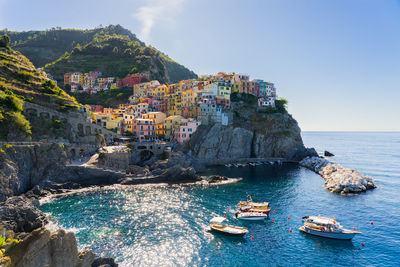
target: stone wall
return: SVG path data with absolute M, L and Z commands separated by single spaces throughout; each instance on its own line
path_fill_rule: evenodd
M 28 120 L 33 121 L 37 121 L 38 119 L 47 120 L 58 120 L 64 124 L 70 126 L 68 130 L 67 128 L 69 138 L 71 139 L 70 142 L 80 142 L 96 144 L 96 136 L 100 134 L 104 135 L 105 139 L 108 140 L 120 137 L 120 135 L 104 128 L 98 125 L 88 122 L 86 116 L 79 112 L 70 111 L 66 112 L 59 112 L 53 109 L 42 106 L 28 102 L 24 102 L 24 114 Z

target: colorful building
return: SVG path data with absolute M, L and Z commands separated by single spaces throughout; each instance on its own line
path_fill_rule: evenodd
M 153 121 L 154 120 L 148 119 L 136 118 L 133 123 L 133 135 L 137 138 L 139 142 L 146 141 L 150 141 L 155 139 L 156 138 L 155 131 L 155 125 Z
M 155 134 L 157 137 L 158 138 L 163 138 L 165 134 L 164 127 L 164 122 L 166 118 L 166 114 L 162 112 L 148 112 L 150 113 L 143 114 L 142 117 L 144 119 L 151 119 L 153 122 L 155 126 Z
M 190 139 L 191 138 L 193 133 L 196 132 L 196 131 L 198 127 L 201 123 L 200 122 L 193 119 L 182 119 L 180 122 L 179 126 L 177 127 L 176 128 L 174 132 L 174 139 L 179 142 L 181 143 L 186 141 Z
M 174 135 L 174 131 L 176 127 L 178 127 L 180 122 L 183 118 L 182 116 L 176 115 L 175 116 L 171 116 L 167 117 L 164 121 L 164 126 L 165 138 L 170 140 L 171 139 L 172 139 Z

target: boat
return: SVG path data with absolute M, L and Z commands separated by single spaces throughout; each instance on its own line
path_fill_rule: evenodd
M 251 196 L 248 195 L 246 201 L 240 201 L 238 204 L 239 208 L 244 207 L 250 206 L 251 208 L 267 210 L 269 205 L 269 202 L 254 202 L 251 197 Z
M 239 167 L 239 164 L 233 164 L 234 167 Z
M 251 162 L 248 164 L 254 167 L 258 164 Z
M 230 164 L 225 164 L 225 166 L 230 168 L 231 167 L 234 165 Z
M 271 164 L 267 161 L 263 162 L 264 165 L 268 165 Z
M 357 234 L 361 234 L 361 232 L 345 229 L 336 221 L 334 217 L 333 218 L 318 216 L 306 216 L 302 218 L 305 219 L 304 225 L 299 228 L 299 230 L 309 234 L 328 238 L 344 240 L 350 240 Z
M 226 220 L 224 217 L 214 217 L 211 221 L 210 230 L 216 232 L 221 233 L 229 235 L 238 236 L 242 236 L 249 232 L 247 228 L 235 226 L 229 225 L 225 225 L 221 223 Z
M 237 212 L 235 215 L 235 216 L 237 219 L 246 220 L 263 220 L 269 217 L 268 216 L 268 215 L 263 213 L 255 212 Z
M 245 207 L 241 207 L 238 209 L 242 212 L 250 212 L 263 213 L 268 215 L 270 213 L 271 209 L 260 209 L 254 208 L 250 206 L 243 206 Z
M 258 166 L 262 165 L 262 163 L 260 162 L 256 162 L 257 167 Z

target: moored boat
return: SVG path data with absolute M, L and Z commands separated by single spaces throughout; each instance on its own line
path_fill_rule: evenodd
M 241 207 L 238 209 L 242 212 L 254 212 L 263 213 L 268 215 L 269 214 L 271 210 L 270 208 L 264 209 L 252 208 L 254 207 L 248 206 L 243 206 L 245 207 Z
M 229 225 L 225 225 L 221 223 L 226 220 L 224 217 L 216 217 L 212 219 L 211 220 L 212 224 L 210 226 L 211 231 L 212 231 L 229 235 L 238 236 L 242 236 L 248 233 L 248 229 L 247 229 L 243 227 Z
M 268 216 L 268 215 L 263 213 L 255 212 L 237 212 L 235 215 L 235 216 L 237 219 L 246 220 L 263 220 L 269 217 Z
M 269 202 L 254 202 L 251 197 L 252 196 L 247 196 L 247 200 L 245 201 L 240 201 L 238 204 L 239 208 L 244 207 L 248 207 L 256 209 L 260 209 L 267 210 L 269 206 Z
M 318 216 L 306 216 L 302 218 L 305 219 L 304 225 L 299 228 L 299 230 L 309 234 L 328 238 L 344 240 L 350 240 L 357 234 L 361 234 L 361 232 L 353 231 L 354 230 L 345 229 L 333 218 Z

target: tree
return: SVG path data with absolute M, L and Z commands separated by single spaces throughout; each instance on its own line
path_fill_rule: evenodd
M 287 113 L 287 107 L 288 101 L 284 98 L 280 98 L 280 99 L 275 101 L 275 106 L 277 111 L 281 113 Z
M 0 37 L 0 47 L 3 47 L 8 49 L 9 50 L 11 49 L 9 45 L 10 41 L 10 39 L 8 35 L 3 35 L 1 36 Z
M 64 85 L 64 87 L 65 91 L 70 92 L 71 90 L 71 85 L 69 84 L 68 84 Z

